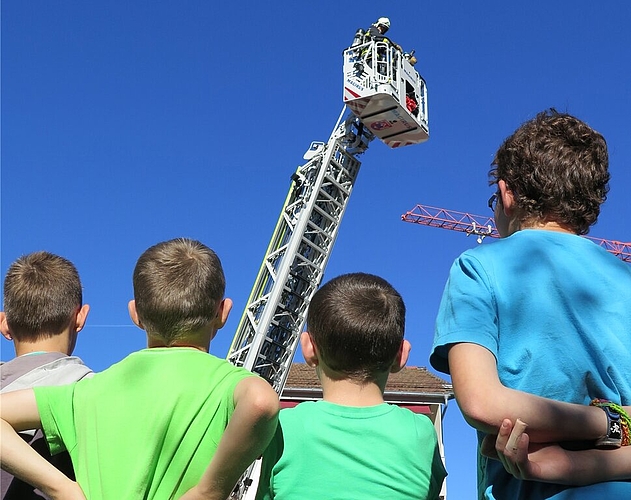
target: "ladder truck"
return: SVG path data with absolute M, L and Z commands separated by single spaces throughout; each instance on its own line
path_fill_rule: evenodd
M 292 174 L 289 190 L 227 356 L 229 362 L 257 373 L 268 381 L 280 396 L 287 379 L 299 338 L 305 323 L 307 307 L 320 284 L 361 165 L 358 156 L 367 150 L 371 141 L 376 137 L 392 148 L 422 143 L 429 138 L 426 83 L 413 66 L 413 60 L 387 39 L 367 39 L 359 29 L 352 45 L 343 52 L 344 106 L 327 142 L 313 142 L 303 157 L 307 161 Z M 244 498 L 253 474 L 252 467 L 238 485 L 232 498 Z

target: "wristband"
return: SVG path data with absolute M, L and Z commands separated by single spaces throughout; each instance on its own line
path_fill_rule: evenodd
M 622 407 L 616 404 L 606 400 L 594 399 L 590 405 L 599 407 L 604 411 L 607 417 L 607 434 L 599 439 L 595 442 L 595 447 L 601 449 L 615 449 L 621 446 L 625 446 L 630 444 L 630 434 L 631 420 Z

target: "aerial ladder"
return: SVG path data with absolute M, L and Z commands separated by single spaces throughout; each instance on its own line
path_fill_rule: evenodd
M 412 66 L 415 61 L 386 39 L 376 40 L 367 39 L 359 29 L 351 46 L 343 51 L 344 106 L 327 142 L 313 142 L 304 156 L 305 163 L 292 174 L 289 190 L 227 356 L 229 362 L 257 373 L 267 380 L 280 396 L 284 387 L 305 321 L 307 308 L 321 281 L 361 166 L 358 157 L 367 150 L 371 141 L 376 137 L 392 148 L 422 143 L 429 138 L 426 83 Z M 256 467 L 252 466 L 239 483 L 232 498 L 250 498 L 251 492 L 246 493 Z
M 358 33 L 352 46 L 344 50 L 344 107 L 327 142 L 313 142 L 303 157 L 308 161 L 292 174 L 289 191 L 227 356 L 228 361 L 260 374 L 280 393 L 283 388 L 305 318 L 307 306 L 320 283 L 361 165 L 358 157 L 367 150 L 375 136 L 392 148 L 422 143 L 429 138 L 426 84 L 405 55 L 393 44 L 385 40 L 363 40 Z
M 468 236 L 472 235 L 476 237 L 478 243 L 482 243 L 485 237 L 500 238 L 493 217 L 488 217 L 462 212 L 418 204 L 411 210 L 405 213 L 401 217 L 403 221 L 417 224 L 462 232 Z M 631 263 L 631 243 L 627 243 L 588 236 L 584 236 L 605 249 L 625 262 Z

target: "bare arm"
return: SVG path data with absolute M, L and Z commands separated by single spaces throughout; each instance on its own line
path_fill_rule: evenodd
M 0 463 L 3 469 L 22 480 L 34 486 L 46 494 L 52 499 L 85 500 L 82 490 L 77 483 L 71 480 L 30 447 L 17 433 L 17 431 L 37 428 L 41 428 L 40 416 L 37 407 L 33 389 L 27 389 L 3 394 L 0 401 Z
M 593 449 L 578 451 L 565 450 L 556 443 L 540 444 L 531 444 L 528 433 L 524 433 L 518 436 L 515 447 L 508 444 L 513 428 L 512 422 L 508 419 L 503 422 L 496 440 L 494 453 L 503 464 L 506 470 L 518 479 L 539 481 L 581 486 L 604 481 L 631 480 L 631 446 L 627 446 L 614 450 L 601 450 Z M 483 446 L 483 451 L 488 457 L 490 451 Z M 487 447 L 491 443 L 484 442 Z
M 276 429 L 279 409 L 279 402 L 277 394 L 265 380 L 257 377 L 248 377 L 237 384 L 234 392 L 235 410 L 221 439 L 216 452 L 198 484 L 181 497 L 181 500 L 225 500 L 230 494 L 236 483 L 245 470 L 261 455 L 272 438 Z
M 607 418 L 601 409 L 585 405 L 571 404 L 544 398 L 504 387 L 499 380 L 495 358 L 491 352 L 479 345 L 467 343 L 453 345 L 449 351 L 449 364 L 454 390 L 458 404 L 468 423 L 478 430 L 491 434 L 497 434 L 503 420 L 507 418 L 514 422 L 518 418 L 528 423 L 530 440 L 534 442 L 551 442 L 575 440 L 594 440 L 607 434 Z

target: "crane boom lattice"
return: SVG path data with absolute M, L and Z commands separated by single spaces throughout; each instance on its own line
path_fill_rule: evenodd
M 486 217 L 477 215 L 418 204 L 411 210 L 401 216 L 402 221 L 457 231 L 477 236 L 479 244 L 485 237 L 500 238 L 493 217 Z M 584 236 L 605 249 L 625 262 L 631 263 L 631 243 L 627 243 L 588 236 Z

